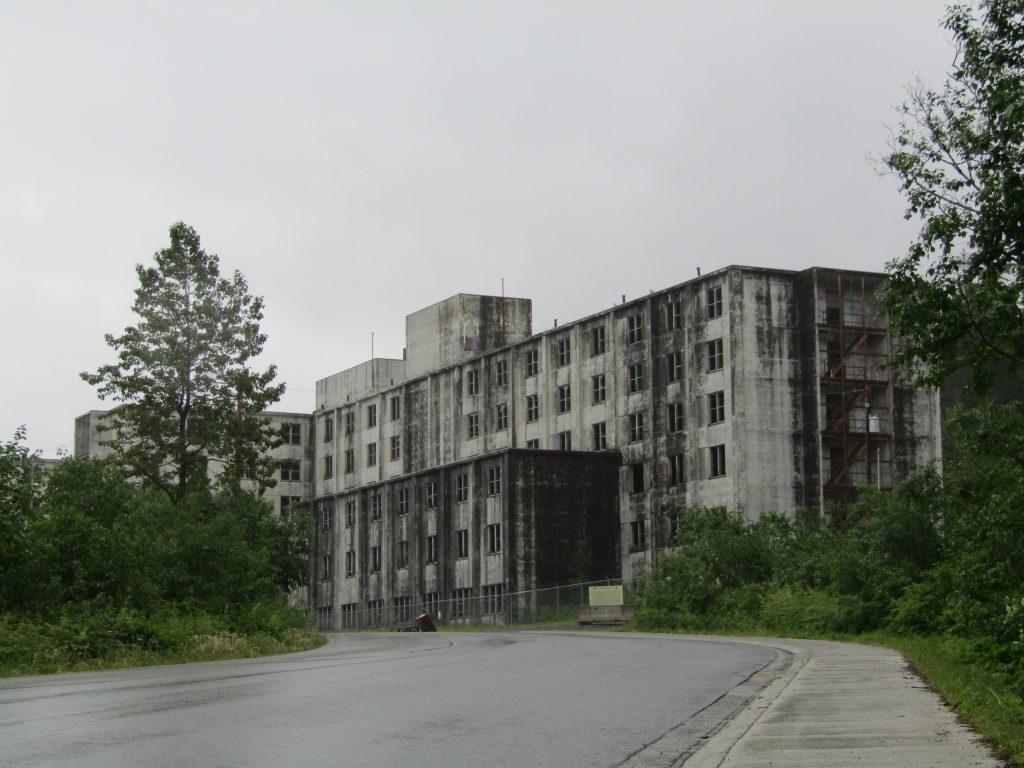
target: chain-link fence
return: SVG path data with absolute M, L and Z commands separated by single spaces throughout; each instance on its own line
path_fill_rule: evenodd
M 589 605 L 589 586 L 623 586 L 624 604 L 632 604 L 638 582 L 624 582 L 620 579 L 604 579 L 512 593 L 506 592 L 504 585 L 490 585 L 477 589 L 466 588 L 453 590 L 450 595 L 442 598 L 440 593 L 427 593 L 421 601 L 404 596 L 393 597 L 390 601 L 380 600 L 321 607 L 316 610 L 316 623 L 320 630 L 335 630 L 377 628 L 410 628 L 418 617 L 426 613 L 437 626 L 482 625 L 486 624 L 503 625 L 544 623 L 577 624 L 581 606 Z

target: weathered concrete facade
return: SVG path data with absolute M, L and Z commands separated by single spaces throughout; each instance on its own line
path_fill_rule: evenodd
M 619 569 L 616 525 L 617 457 L 611 454 L 503 449 L 482 457 L 455 462 L 386 481 L 361 486 L 315 504 L 314 601 L 320 626 L 355 627 L 411 620 L 423 610 L 452 621 L 478 619 L 501 622 L 506 600 L 530 600 L 521 593 L 539 584 L 560 584 L 579 578 L 618 577 Z
M 278 471 L 276 485 L 266 490 L 264 495 L 271 501 L 277 511 L 282 512 L 310 498 L 313 494 L 314 440 L 312 415 L 300 413 L 269 411 L 262 414 L 282 435 L 283 443 L 271 451 L 271 456 L 283 464 Z M 109 457 L 113 451 L 105 443 L 111 439 L 104 426 L 104 420 L 110 411 L 89 411 L 75 419 L 74 457 L 78 459 L 97 459 Z M 220 475 L 221 465 L 215 457 L 208 462 L 209 476 L 213 479 Z
M 730 267 L 553 329 L 532 335 L 528 300 L 459 295 L 407 317 L 407 360 L 375 360 L 317 383 L 316 430 L 332 439 L 317 441 L 314 483 L 318 514 L 340 516 L 354 495 L 360 511 L 366 493 L 391 494 L 407 480 L 410 501 L 431 475 L 466 465 L 475 479 L 498 457 L 522 457 L 521 449 L 591 454 L 601 468 L 614 456 L 617 501 L 612 533 L 623 578 L 635 577 L 670 543 L 676 515 L 687 505 L 725 505 L 753 519 L 770 510 L 791 514 L 806 506 L 824 511 L 852 500 L 859 485 L 879 483 L 885 488 L 941 455 L 938 393 L 912 389 L 906 376 L 884 367 L 892 341 L 876 299 L 885 275 L 817 269 L 800 272 L 744 267 Z M 476 506 L 465 520 L 414 523 L 427 528 L 401 529 L 411 553 L 398 555 L 384 517 L 378 534 L 360 533 L 361 510 L 351 526 L 317 541 L 321 561 L 319 598 L 338 624 L 339 608 L 385 604 L 397 595 L 418 604 L 424 595 L 485 586 L 500 575 L 482 563 L 439 565 L 414 577 L 397 573 L 395 562 L 410 562 L 426 535 L 452 536 L 462 524 L 478 526 L 494 513 Z M 525 576 L 503 565 L 505 593 L 550 584 L 544 553 L 526 546 L 530 537 L 512 536 L 503 557 L 543 564 Z M 517 505 L 512 515 L 505 500 L 500 523 L 529 528 L 530 505 Z M 518 494 L 554 482 L 533 473 L 512 486 Z M 377 546 L 380 575 L 366 574 L 358 564 Z M 574 493 L 585 491 L 596 476 L 578 473 L 565 484 Z M 347 571 L 343 561 L 348 552 L 358 565 Z M 518 458 L 501 470 L 507 475 L 523 462 Z M 357 389 L 338 384 L 356 378 L 363 384 Z M 556 478 L 555 464 L 543 467 Z
M 310 606 L 323 627 L 383 623 L 419 607 L 445 601 L 463 616 L 493 616 L 506 596 L 584 576 L 638 576 L 671 543 L 676 516 L 688 506 L 726 506 L 754 519 L 766 512 L 842 509 L 866 483 L 887 488 L 942 455 L 938 392 L 913 389 L 905 372 L 886 367 L 893 340 L 877 298 L 886 281 L 883 274 L 821 269 L 794 271 L 732 266 L 535 334 L 529 299 L 460 294 L 407 316 L 403 359 L 375 359 L 317 381 L 314 414 L 266 414 L 297 437 L 274 454 L 291 462 L 273 493 L 283 506 L 309 499 L 317 520 Z M 92 430 L 103 412 L 89 412 L 76 422 L 76 451 L 91 456 L 99 450 Z

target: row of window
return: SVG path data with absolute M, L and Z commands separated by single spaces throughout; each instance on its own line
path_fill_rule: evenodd
M 713 425 L 725 421 L 725 395 L 723 390 L 708 394 L 708 424 Z M 683 432 L 683 403 L 677 402 L 667 405 L 667 432 L 671 434 Z M 627 415 L 629 442 L 638 442 L 645 439 L 645 414 L 640 412 Z M 529 424 L 540 419 L 540 404 L 539 395 L 527 395 L 526 400 L 526 419 Z M 594 434 L 593 450 L 602 450 L 607 447 L 605 422 L 593 424 Z M 568 385 L 559 389 L 558 413 L 567 413 L 571 408 L 571 398 Z M 479 413 L 467 414 L 467 439 L 473 439 L 479 436 Z M 504 416 L 504 427 L 501 417 L 498 422 L 497 430 L 507 429 L 507 404 L 500 404 L 498 417 Z M 603 374 L 595 378 L 595 397 L 597 393 L 597 379 L 601 379 L 601 386 L 603 392 Z M 571 437 L 569 437 L 569 447 L 560 445 L 561 450 L 571 450 Z M 538 443 L 530 447 L 539 447 L 539 441 L 529 441 Z M 559 435 L 569 435 L 572 433 L 564 432 Z
M 707 342 L 708 372 L 722 369 L 724 362 L 722 338 Z M 721 316 L 723 306 L 721 285 L 706 291 L 706 311 L 709 319 Z M 643 315 L 638 313 L 627 317 L 627 343 L 632 344 L 642 341 L 644 336 Z M 605 326 L 590 328 L 592 357 L 606 352 Z M 674 330 L 682 327 L 682 301 L 672 301 L 667 306 L 667 328 Z M 557 340 L 557 366 L 563 367 L 572 363 L 571 338 L 565 337 Z M 676 381 L 682 378 L 683 364 L 681 351 L 668 354 L 668 381 Z M 297 423 L 283 423 L 282 437 L 284 444 L 301 445 L 301 425 Z M 526 378 L 537 376 L 539 372 L 539 350 L 531 349 L 525 352 Z M 630 393 L 638 391 L 643 387 L 643 364 L 629 366 Z M 494 369 L 495 383 L 498 387 L 508 386 L 508 360 L 496 360 Z M 479 391 L 478 370 L 471 369 L 466 372 L 466 395 L 476 395 Z M 389 399 L 391 421 L 400 421 L 402 413 L 401 396 L 394 396 Z M 344 434 L 349 435 L 355 431 L 355 415 L 351 410 L 342 414 Z M 334 438 L 334 416 L 324 418 L 323 442 L 331 442 Z M 377 425 L 377 404 L 367 404 L 366 409 L 366 426 L 371 429 Z M 601 399 L 592 402 L 603 402 L 604 374 L 601 378 Z
M 419 604 L 415 606 L 410 595 L 393 597 L 390 615 L 387 611 L 385 601 L 381 599 L 367 601 L 362 611 L 359 603 L 348 603 L 340 606 L 340 628 L 356 628 L 362 626 L 380 626 L 390 623 L 411 622 L 420 611 L 439 618 L 445 613 L 452 619 L 464 618 L 472 614 L 473 588 L 458 588 L 451 591 L 450 600 L 442 600 L 439 592 L 425 593 Z M 479 608 L 482 615 L 504 614 L 506 608 L 506 598 L 504 584 L 482 586 Z M 331 625 L 332 611 L 330 606 L 323 606 L 317 609 L 320 628 L 326 628 Z
M 502 491 L 502 472 L 500 466 L 487 468 L 487 491 L 489 496 L 498 496 Z M 438 494 L 437 482 L 432 481 L 423 482 L 423 496 L 426 509 L 433 510 L 437 508 Z M 469 498 L 469 479 L 467 474 L 458 474 L 455 479 L 455 498 L 457 502 L 466 502 Z M 397 504 L 397 514 L 401 516 L 409 513 L 411 497 L 410 488 L 397 488 L 396 496 Z M 373 522 L 382 518 L 383 499 L 379 491 L 369 495 L 370 517 Z M 356 524 L 357 508 L 356 498 L 345 499 L 345 527 L 352 527 Z M 321 509 L 321 527 L 325 530 L 333 527 L 333 506 L 323 505 Z M 282 497 L 282 508 L 286 507 L 283 498 L 292 499 L 294 503 L 298 503 L 300 497 Z
M 708 448 L 708 479 L 715 479 L 726 475 L 726 465 L 725 444 L 719 444 Z M 669 486 L 682 485 L 685 481 L 685 474 L 684 455 L 682 453 L 666 456 L 669 470 Z M 643 463 L 638 462 L 631 465 L 631 494 L 638 494 L 646 492 L 645 468 Z
M 709 479 L 726 476 L 726 456 L 724 443 L 708 447 L 708 461 Z M 669 485 L 679 485 L 685 482 L 684 454 L 680 453 L 667 456 L 669 472 Z M 638 494 L 646 491 L 645 470 L 642 461 L 631 465 L 631 493 Z M 436 509 L 438 498 L 437 482 L 430 481 L 423 483 L 423 496 L 427 511 Z M 334 507 L 328 504 L 321 507 L 318 512 L 318 519 L 321 531 L 332 531 L 334 524 Z M 490 496 L 501 494 L 501 467 L 492 467 L 488 470 L 487 487 Z M 381 493 L 374 493 L 369 496 L 369 516 L 371 521 L 381 521 L 383 509 L 383 499 Z M 468 501 L 469 491 L 468 474 L 456 475 L 455 498 L 458 503 Z M 411 493 L 409 488 L 398 488 L 397 493 L 397 515 L 402 516 L 410 512 Z M 355 498 L 345 500 L 345 526 L 350 529 L 356 525 L 357 503 Z M 456 533 L 456 546 L 458 557 L 468 557 L 468 533 L 463 529 Z M 500 552 L 500 527 L 488 526 L 489 552 Z M 594 425 L 595 450 L 602 450 L 606 442 L 605 425 L 601 423 Z M 634 414 L 636 420 L 630 422 L 631 437 L 634 433 L 641 440 L 644 426 L 642 414 Z M 436 544 L 427 539 L 427 562 L 436 562 Z M 564 450 L 571 450 L 571 434 L 564 433 L 566 440 Z M 287 497 L 293 503 L 298 503 L 299 497 Z M 399 563 L 404 559 L 399 553 Z M 282 510 L 286 506 L 283 497 Z
M 502 546 L 501 524 L 496 523 L 487 525 L 487 554 L 500 554 Z M 426 535 L 424 551 L 426 564 L 437 564 L 440 553 L 437 534 Z M 456 555 L 457 559 L 464 559 L 469 557 L 470 550 L 468 529 L 460 529 L 455 532 Z M 399 570 L 409 568 L 409 544 L 408 540 L 397 541 L 395 547 L 395 568 Z M 381 572 L 383 567 L 382 546 L 374 545 L 369 548 L 369 569 L 371 573 Z M 345 577 L 350 578 L 356 576 L 356 551 L 351 549 L 345 552 Z M 330 554 L 326 554 L 321 557 L 321 580 L 327 581 L 333 579 L 333 562 Z
M 725 395 L 723 390 L 708 394 L 708 425 L 714 425 L 725 421 Z M 645 415 L 641 413 L 628 414 L 628 442 L 639 442 L 645 440 Z M 667 406 L 667 433 L 672 434 L 683 431 L 683 403 L 672 403 Z M 529 395 L 526 399 L 526 422 L 534 422 L 540 419 L 540 404 L 539 395 Z M 593 450 L 607 449 L 607 435 L 605 423 L 593 424 Z M 300 481 L 299 463 L 295 460 L 281 464 L 281 481 Z M 558 413 L 565 413 L 571 410 L 571 393 L 570 386 L 559 387 Z M 467 440 L 479 437 L 479 413 L 467 414 L 466 431 Z M 496 431 L 508 429 L 508 414 L 507 403 L 497 405 L 496 420 Z M 390 441 L 390 455 L 392 462 L 401 458 L 401 436 L 391 436 Z M 355 471 L 355 449 L 347 449 L 344 453 L 344 471 L 349 474 Z M 366 461 L 369 468 L 377 465 L 377 443 L 371 443 L 366 446 Z M 593 398 L 604 397 L 604 374 L 593 377 Z M 323 456 L 324 479 L 332 479 L 334 471 L 334 456 Z M 571 432 L 561 432 L 558 437 L 560 450 L 571 450 Z M 539 448 L 539 440 L 530 440 L 526 448 Z
M 724 366 L 724 343 L 722 337 L 706 343 L 707 373 L 721 370 Z M 683 380 L 683 351 L 676 351 L 666 355 L 667 380 L 671 382 Z M 642 362 L 627 366 L 628 393 L 640 392 L 644 386 L 644 366 Z M 605 389 L 605 373 L 592 377 L 593 387 L 592 403 L 604 402 L 606 396 Z M 527 355 L 526 372 L 527 378 L 537 375 L 537 350 L 528 350 Z M 467 395 L 474 395 L 478 393 L 476 370 L 469 370 L 467 374 Z M 507 361 L 498 361 L 499 374 L 498 379 L 499 386 L 507 385 Z M 569 358 L 569 339 L 564 340 L 567 365 Z M 561 399 L 563 390 L 568 390 L 568 385 L 558 387 Z

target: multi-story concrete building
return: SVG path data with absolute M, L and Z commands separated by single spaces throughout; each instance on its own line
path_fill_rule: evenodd
M 609 577 L 636 578 L 671 544 L 676 520 L 688 507 L 722 505 L 755 519 L 764 512 L 841 511 L 865 484 L 887 488 L 942 454 L 938 392 L 914 389 L 904 371 L 886 367 L 893 341 L 878 301 L 885 275 L 822 269 L 792 271 L 733 266 L 534 334 L 529 299 L 460 294 L 407 316 L 403 359 L 375 359 L 318 381 L 313 415 L 268 413 L 285 435 L 280 483 L 270 492 L 282 508 L 307 499 L 316 519 L 309 607 L 323 628 L 374 625 L 409 619 L 423 608 L 457 621 L 474 617 L 499 621 L 520 593 L 562 582 Z M 95 422 L 103 412 L 90 412 L 76 422 L 76 456 L 97 455 Z
M 723 505 L 754 519 L 764 512 L 841 509 L 864 483 L 886 487 L 941 455 L 938 393 L 914 389 L 903 372 L 885 367 L 892 341 L 877 300 L 885 275 L 817 269 L 800 272 L 743 267 L 730 267 L 534 335 L 529 299 L 460 295 L 407 316 L 404 359 L 375 359 L 322 380 L 316 386 L 314 493 L 317 527 L 312 596 L 321 626 L 349 626 L 408 618 L 413 608 L 451 599 L 449 614 L 502 614 L 506 595 L 573 577 L 637 576 L 671 543 L 675 520 L 690 505 Z
M 266 490 L 265 495 L 279 512 L 284 512 L 313 496 L 313 421 L 310 414 L 269 411 L 263 414 L 282 435 L 282 444 L 271 451 L 271 456 L 280 463 L 276 486 Z M 75 421 L 74 457 L 80 459 L 105 458 L 111 455 L 111 448 L 105 443 L 111 438 L 103 423 L 110 411 L 93 410 L 77 417 Z M 208 473 L 213 480 L 220 474 L 221 465 L 214 457 L 208 464 Z M 243 480 L 253 491 L 256 485 Z

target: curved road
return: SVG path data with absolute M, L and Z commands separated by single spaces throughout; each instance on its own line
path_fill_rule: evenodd
M 497 632 L 493 633 L 360 633 L 331 635 L 329 644 L 311 652 L 249 660 L 0 680 L 0 766 L 343 766 L 349 768 L 500 766 L 619 766 L 631 755 L 683 723 L 692 724 L 686 740 L 696 742 L 742 701 L 738 694 L 768 683 L 767 670 L 785 663 L 779 650 L 749 645 L 625 633 Z

